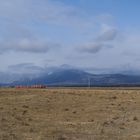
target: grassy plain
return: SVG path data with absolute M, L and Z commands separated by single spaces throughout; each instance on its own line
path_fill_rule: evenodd
M 91 89 L 85 88 L 59 88 L 37 89 L 27 89 L 1 88 L 0 91 L 0 140 L 140 140 L 140 88 L 92 88 Z

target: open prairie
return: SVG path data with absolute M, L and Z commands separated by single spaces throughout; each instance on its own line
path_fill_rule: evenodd
M 1 88 L 0 91 L 0 140 L 140 140 L 140 89 L 136 88 L 93 88 L 89 89 L 83 88 L 63 88 L 33 89 L 23 89 Z

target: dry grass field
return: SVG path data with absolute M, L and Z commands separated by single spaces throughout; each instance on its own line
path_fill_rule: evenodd
M 0 140 L 140 140 L 140 89 L 136 88 L 131 89 L 129 88 L 93 88 L 89 89 L 79 88 L 64 88 L 59 89 L 55 88 L 45 89 L 11 89 L 1 88 L 0 91 Z

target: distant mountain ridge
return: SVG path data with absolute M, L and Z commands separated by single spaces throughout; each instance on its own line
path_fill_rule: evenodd
M 56 85 L 62 86 L 65 85 L 90 85 L 97 85 L 101 86 L 110 85 L 116 85 L 133 84 L 140 84 L 140 76 L 133 75 L 115 74 L 97 74 L 99 75 L 91 74 L 89 73 L 81 70 L 75 69 L 60 69 L 41 75 L 40 77 L 31 79 L 29 78 L 23 79 L 25 80 L 17 81 L 13 82 L 12 85 L 16 85 L 20 84 L 24 85 L 39 84 Z

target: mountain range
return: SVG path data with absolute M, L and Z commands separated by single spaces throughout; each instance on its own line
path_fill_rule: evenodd
M 140 75 L 128 74 L 120 73 L 122 74 L 113 74 L 115 73 L 107 74 L 92 74 L 81 69 L 75 68 L 71 66 L 67 65 L 63 65 L 60 67 L 51 67 L 46 70 L 44 69 L 38 69 L 42 71 L 37 71 L 37 73 L 33 73 L 32 71 L 26 71 L 26 73 L 17 73 L 13 71 L 8 73 L 0 72 L 0 86 L 9 85 L 9 86 L 20 85 L 24 85 L 41 84 L 45 84 L 51 86 L 96 86 L 123 85 L 139 85 L 140 83 Z
M 140 76 L 134 75 L 115 74 L 101 74 L 95 75 L 97 74 L 91 74 L 87 72 L 81 70 L 75 69 L 60 69 L 55 71 L 43 74 L 38 77 L 33 78 L 29 78 L 27 77 L 21 80 L 15 81 L 9 84 L 10 85 L 25 85 L 40 84 L 44 84 L 52 86 L 54 85 L 57 86 L 101 86 L 118 85 L 136 85 L 140 84 Z

